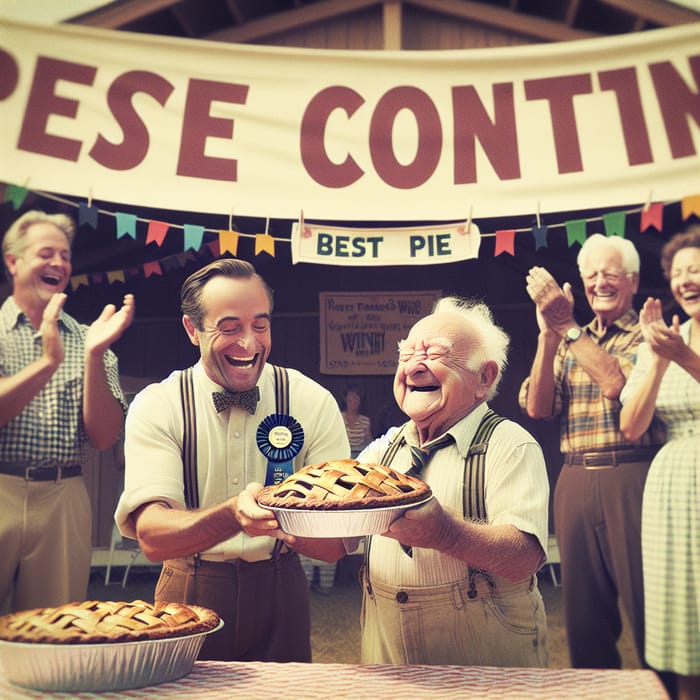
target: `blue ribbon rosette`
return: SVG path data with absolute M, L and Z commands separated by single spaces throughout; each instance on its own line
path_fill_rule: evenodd
M 268 416 L 262 420 L 257 429 L 256 438 L 257 446 L 268 461 L 265 482 L 265 486 L 278 484 L 294 472 L 293 459 L 300 451 L 304 441 L 304 432 L 302 427 L 296 419 L 288 415 L 275 413 Z

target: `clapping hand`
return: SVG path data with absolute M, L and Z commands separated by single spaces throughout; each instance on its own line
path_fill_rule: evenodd
M 660 300 L 649 297 L 640 312 L 640 325 L 644 339 L 655 354 L 667 361 L 678 361 L 686 347 L 679 331 L 680 323 L 678 315 L 673 315 L 672 325 L 668 326 L 664 320 Z
M 532 267 L 526 278 L 526 289 L 530 297 L 536 305 L 537 320 L 540 331 L 551 330 L 561 335 L 574 323 L 573 313 L 574 301 L 571 285 L 567 282 L 561 287 L 547 270 L 541 267 Z
M 63 344 L 58 329 L 58 319 L 67 297 L 66 293 L 54 293 L 43 311 L 42 320 L 39 330 L 42 338 L 42 346 L 44 355 L 53 367 L 57 367 L 64 360 L 64 351 Z
M 126 294 L 123 301 L 123 306 L 117 311 L 115 305 L 111 304 L 106 305 L 99 317 L 91 324 L 86 337 L 86 352 L 103 352 L 111 346 L 130 325 L 134 317 L 135 311 L 134 295 Z

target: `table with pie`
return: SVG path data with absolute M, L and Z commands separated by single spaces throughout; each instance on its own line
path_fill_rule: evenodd
M 271 700 L 286 699 L 369 698 L 373 700 L 429 698 L 490 698 L 528 700 L 546 699 L 555 700 L 599 700 L 603 698 L 634 698 L 638 700 L 669 700 L 663 686 L 654 673 L 648 670 L 530 669 L 481 667 L 326 664 L 198 661 L 191 672 L 180 679 L 145 688 L 99 693 L 80 692 L 69 695 L 83 699 L 104 697 L 110 700 L 145 698 L 172 698 L 204 700 L 248 699 Z M 11 685 L 0 675 L 0 696 L 5 700 L 67 698 L 66 694 L 24 689 Z

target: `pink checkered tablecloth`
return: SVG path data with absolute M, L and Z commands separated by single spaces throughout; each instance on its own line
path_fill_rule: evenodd
M 200 700 L 253 699 L 257 700 L 346 698 L 379 700 L 386 698 L 392 700 L 426 698 L 474 698 L 514 700 L 600 700 L 604 698 L 634 698 L 638 700 L 667 700 L 667 695 L 661 683 L 653 672 L 644 670 L 528 669 L 481 667 L 367 665 L 236 662 L 207 662 L 196 662 L 191 673 L 179 680 L 139 689 L 98 693 L 74 692 L 69 694 L 29 690 L 10 685 L 4 678 L 0 678 L 0 698 L 4 700 L 23 699 L 48 700 L 52 698 L 104 698 L 113 700 L 124 699 L 175 698 Z

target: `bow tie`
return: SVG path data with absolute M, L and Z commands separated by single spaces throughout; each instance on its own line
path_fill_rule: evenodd
M 247 410 L 250 414 L 254 414 L 260 397 L 259 388 L 256 386 L 249 390 L 240 392 L 233 392 L 225 391 L 212 393 L 212 397 L 215 408 L 218 413 L 233 406 L 239 406 Z

